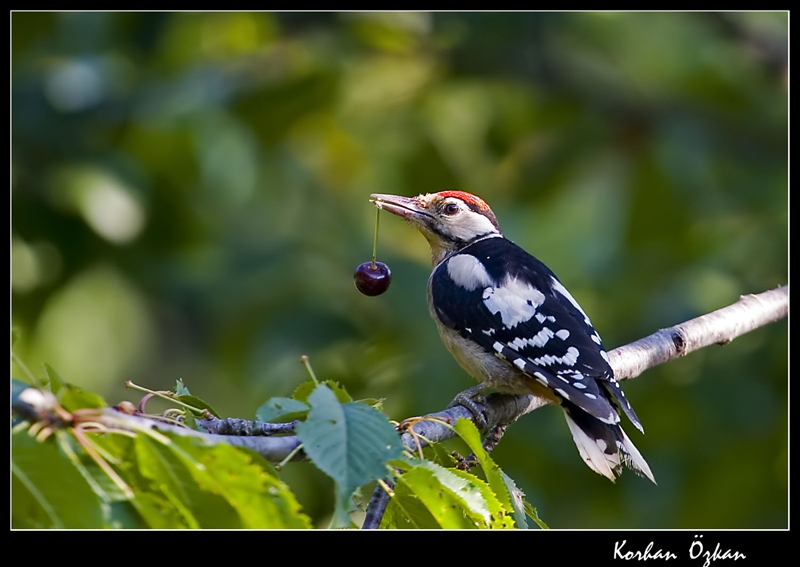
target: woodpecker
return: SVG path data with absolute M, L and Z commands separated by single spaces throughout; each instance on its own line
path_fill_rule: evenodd
M 372 194 L 370 200 L 377 207 L 401 217 L 420 231 L 430 244 L 433 268 L 427 287 L 429 309 L 445 346 L 464 370 L 479 382 L 476 393 L 491 390 L 518 395 L 531 393 L 560 406 L 582 459 L 592 470 L 614 481 L 625 465 L 656 483 L 648 464 L 620 426 L 621 411 L 643 433 L 642 425 L 615 378 L 601 339 L 585 312 L 552 271 L 540 261 L 505 237 L 493 212 L 480 197 L 461 191 L 444 191 L 412 197 Z

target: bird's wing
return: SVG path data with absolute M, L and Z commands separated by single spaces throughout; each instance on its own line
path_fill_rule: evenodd
M 444 324 L 520 370 L 561 397 L 568 400 L 590 414 L 607 423 L 618 423 L 619 417 L 616 408 L 621 407 L 638 429 L 641 424 L 614 377 L 602 341 L 583 310 L 555 276 L 545 265 L 511 242 L 501 237 L 480 240 L 447 259 L 437 267 L 431 279 L 431 291 L 437 315 Z

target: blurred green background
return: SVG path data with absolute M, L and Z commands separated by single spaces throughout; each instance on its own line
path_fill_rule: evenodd
M 491 204 L 508 236 L 551 266 L 591 316 L 609 349 L 788 281 L 788 15 L 784 13 L 16 13 L 12 13 L 11 76 L 12 323 L 22 334 L 14 349 L 38 375 L 47 361 L 67 380 L 100 393 L 111 403 L 136 397 L 122 387 L 127 378 L 154 389 L 173 387 L 178 378 L 225 415 L 249 418 L 266 398 L 289 395 L 307 376 L 298 358 L 307 353 L 319 378 L 339 380 L 356 397 L 385 398 L 385 410 L 393 420 L 439 410 L 459 391 L 473 384 L 442 347 L 426 308 L 425 287 L 430 268 L 427 244 L 413 229 L 387 214 L 382 217 L 378 257 L 393 268 L 393 287 L 382 297 L 366 298 L 353 288 L 353 269 L 371 256 L 375 211 L 366 199 L 373 192 L 409 195 L 455 188 L 477 193 Z M 549 407 L 525 417 L 512 427 L 494 455 L 552 528 L 788 528 L 788 325 L 783 321 L 659 367 L 624 385 L 648 435 L 626 428 L 653 469 L 658 487 L 628 472 L 614 485 L 583 466 L 560 412 Z M 333 507 L 332 485 L 312 465 L 299 463 L 282 472 L 312 518 L 322 525 Z

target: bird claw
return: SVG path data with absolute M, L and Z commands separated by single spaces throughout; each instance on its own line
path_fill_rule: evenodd
M 483 393 L 484 387 L 479 385 L 458 393 L 448 405 L 447 407 L 462 406 L 469 410 L 473 417 L 474 422 L 477 428 L 482 432 L 486 432 L 488 428 L 488 421 L 481 406 L 486 406 L 486 399 Z

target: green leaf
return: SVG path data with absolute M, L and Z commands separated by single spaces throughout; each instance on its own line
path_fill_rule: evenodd
M 302 383 L 296 388 L 292 395 L 293 399 L 303 402 L 307 402 L 310 394 L 314 391 L 318 384 L 312 381 Z M 336 382 L 331 380 L 327 380 L 321 384 L 323 384 L 329 387 L 334 393 L 339 402 L 342 403 L 353 402 L 352 398 L 343 386 Z
M 14 328 L 13 327 L 11 332 L 12 344 L 12 348 L 20 337 L 20 333 L 18 329 Z
M 224 444 L 205 446 L 202 439 L 183 437 L 173 437 L 171 446 L 184 460 L 198 486 L 208 493 L 221 496 L 236 510 L 244 528 L 264 529 L 269 528 L 294 529 L 311 527 L 310 520 L 301 512 L 300 505 L 286 485 L 273 474 L 270 466 L 253 452 Z
M 495 463 L 484 449 L 480 439 L 480 434 L 470 420 L 459 419 L 455 425 L 456 430 L 461 438 L 475 455 L 479 462 L 489 485 L 500 500 L 505 510 L 512 513 L 514 520 L 519 528 L 528 529 L 525 511 L 525 505 L 529 506 L 534 512 L 534 516 L 530 516 L 542 527 L 548 527 L 535 516 L 535 509 L 524 500 L 524 495 L 511 478 Z
M 307 381 L 302 383 L 296 387 L 291 397 L 296 400 L 304 403 L 308 401 L 308 396 L 312 393 L 317 386 L 316 382 L 311 381 Z
M 187 409 L 184 411 L 183 418 L 184 425 L 194 430 L 200 430 L 199 426 L 197 425 L 196 420 L 193 413 Z
M 213 415 L 218 418 L 220 418 L 220 416 L 216 410 L 209 404 L 200 398 L 192 395 L 179 395 L 175 398 L 184 403 L 200 410 L 207 410 Z
M 448 469 L 454 474 L 461 477 L 472 486 L 476 487 L 484 501 L 489 513 L 489 523 L 488 527 L 494 529 L 512 529 L 515 527 L 513 517 L 513 509 L 504 507 L 500 500 L 490 485 L 470 472 L 464 471 L 457 469 Z
M 373 408 L 382 411 L 384 406 L 385 398 L 365 398 L 357 400 L 355 402 L 368 405 Z
M 174 511 L 173 520 L 187 527 L 218 528 L 310 528 L 310 520 L 301 513 L 299 505 L 289 490 L 270 470 L 255 459 L 252 453 L 223 444 L 207 447 L 202 439 L 175 437 L 168 443 L 161 443 L 140 436 L 137 440 L 138 463 L 141 474 L 152 481 L 151 491 L 158 491 L 161 500 L 150 500 L 145 503 L 162 505 L 167 501 Z
M 314 464 L 334 480 L 336 487 L 334 526 L 341 527 L 351 525 L 347 514 L 351 506 L 351 495 L 359 486 L 386 475 L 386 462 L 401 455 L 400 439 L 394 428 L 382 413 L 366 405 L 352 402 L 340 404 L 334 392 L 327 385 L 321 384 L 307 397 L 311 407 L 307 420 L 298 424 L 297 433 L 303 442 L 304 450 Z
M 207 495 L 198 485 L 184 460 L 172 448 L 169 444 L 161 444 L 143 434 L 136 437 L 136 460 L 140 475 L 149 481 L 145 489 L 158 495 L 160 500 L 147 500 L 146 503 L 158 504 L 159 510 L 169 502 L 175 514 L 171 519 L 177 527 L 200 528 L 232 528 L 241 527 L 237 514 L 224 499 L 214 495 Z
M 100 500 L 70 459 L 59 450 L 53 439 L 49 439 L 45 442 L 38 442 L 25 431 L 12 432 L 12 445 L 11 482 L 12 504 L 11 511 L 13 528 L 40 528 L 85 529 L 105 527 L 103 508 Z
M 49 386 L 52 393 L 58 395 L 61 389 L 67 386 L 66 382 L 49 364 L 45 363 L 43 364 L 45 373 L 48 379 Z
M 263 422 L 271 422 L 280 419 L 288 420 L 301 418 L 309 410 L 309 406 L 305 403 L 292 398 L 278 397 L 268 399 L 256 410 L 256 419 Z
M 528 529 L 525 511 L 525 505 L 531 506 L 524 500 L 524 494 L 516 485 L 513 479 L 501 470 L 500 473 L 511 498 L 511 503 L 513 507 L 513 517 L 517 527 L 524 529 Z
M 189 390 L 184 384 L 181 378 L 176 381 L 175 393 L 178 397 L 183 396 L 187 396 L 191 395 Z
M 108 406 L 102 397 L 67 382 L 48 364 L 44 363 L 44 367 L 50 386 L 52 392 L 56 395 L 61 406 L 68 411 L 72 412 L 79 409 L 92 408 L 100 408 Z
M 223 444 L 210 446 L 204 439 L 157 434 L 154 438 L 140 435 L 134 440 L 135 454 L 132 465 L 126 467 L 125 478 L 135 485 L 134 507 L 151 528 L 247 528 L 270 529 L 310 528 L 310 521 L 302 512 L 293 494 L 273 473 L 269 464 L 254 453 Z
M 154 529 L 171 529 L 185 527 L 180 514 L 169 500 L 158 494 L 151 492 L 137 492 L 133 504 L 148 526 Z
M 454 427 L 456 431 L 472 452 L 476 457 L 481 466 L 487 481 L 489 485 L 499 499 L 505 509 L 509 511 L 513 511 L 513 504 L 500 467 L 494 462 L 483 447 L 480 434 L 471 420 L 463 419 L 458 419 Z
M 539 518 L 536 508 L 532 506 L 528 501 L 524 501 L 524 507 L 526 514 L 534 520 L 540 528 L 545 529 L 549 529 L 549 526 Z
M 398 483 L 384 513 L 380 528 L 385 529 L 435 529 L 442 528 L 440 524 L 416 494 L 404 483 Z
M 454 471 L 427 461 L 421 461 L 419 465 L 398 477 L 398 486 L 403 485 L 422 502 L 439 527 L 449 529 L 486 528 L 490 526 L 492 520 L 490 511 L 481 488 L 477 485 L 475 477 L 465 478 Z M 424 525 L 428 521 L 426 517 L 415 515 L 409 519 L 414 525 Z M 407 501 L 400 501 L 400 504 L 410 508 Z

